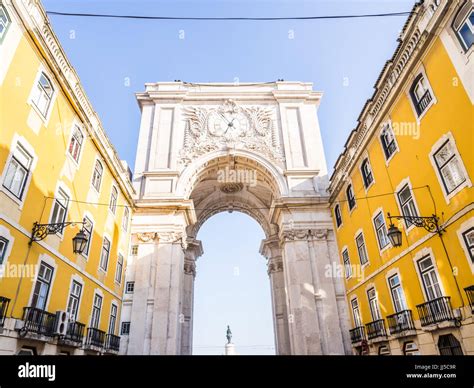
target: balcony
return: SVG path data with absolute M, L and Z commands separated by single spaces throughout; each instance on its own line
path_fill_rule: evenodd
M 450 297 L 440 297 L 419 305 L 417 305 L 418 314 L 420 315 L 421 326 L 426 326 L 446 321 L 451 321 L 455 320 L 450 302 Z
M 349 330 L 351 340 L 352 344 L 353 344 L 366 340 L 366 335 L 364 326 L 360 326 L 353 329 Z
M 67 344 L 73 346 L 80 346 L 83 341 L 85 329 L 85 325 L 77 321 L 73 321 L 68 323 L 66 335 L 58 340 L 63 344 Z
M 88 328 L 87 333 L 85 348 L 94 350 L 99 351 L 104 347 L 105 343 L 105 338 L 106 334 L 105 332 L 95 328 Z
M 118 353 L 120 348 L 120 336 L 118 336 L 111 334 L 107 334 L 106 336 L 105 345 L 105 349 L 106 351 L 110 351 L 116 353 Z
M 418 113 L 418 115 L 421 115 L 432 101 L 432 97 L 430 91 L 428 90 L 426 90 L 422 97 L 416 102 L 416 109 Z
M 374 321 L 367 324 L 366 323 L 367 338 L 370 340 L 375 339 L 381 337 L 387 337 L 384 320 L 383 319 L 379 319 Z
M 0 327 L 3 327 L 4 323 L 6 317 L 10 299 L 6 298 L 7 297 L 0 296 Z
M 395 335 L 403 333 L 415 332 L 416 330 L 413 320 L 412 315 L 412 310 L 404 310 L 388 316 L 387 315 L 387 320 L 390 334 Z
M 474 313 L 474 285 L 470 285 L 472 286 L 467 287 L 464 289 L 466 293 L 472 312 Z
M 48 312 L 44 310 L 32 307 L 25 307 L 23 313 L 23 326 L 20 330 L 20 335 L 24 336 L 29 333 L 51 337 L 54 335 L 54 328 L 56 320 L 56 315 L 52 313 Z

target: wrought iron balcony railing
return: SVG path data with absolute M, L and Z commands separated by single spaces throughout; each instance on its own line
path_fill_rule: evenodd
M 407 331 L 416 330 L 413 320 L 412 315 L 412 310 L 403 310 L 394 314 L 387 316 L 387 320 L 390 334 L 396 334 Z
M 366 325 L 367 337 L 369 340 L 372 339 L 379 337 L 386 337 L 387 335 L 385 327 L 385 324 L 383 319 L 379 319 L 374 321 L 367 324 Z
M 366 335 L 364 326 L 360 326 L 353 329 L 349 330 L 351 341 L 352 343 L 356 343 L 366 339 Z
M 450 301 L 450 297 L 440 297 L 416 306 L 420 317 L 421 325 L 424 326 L 441 322 L 446 321 L 454 320 L 454 317 Z
M 83 324 L 77 321 L 73 321 L 68 323 L 67 330 L 66 334 L 63 339 L 64 340 L 72 341 L 78 343 L 82 343 L 84 336 L 85 328 L 85 324 Z
M 105 348 L 106 350 L 110 350 L 118 352 L 120 347 L 120 336 L 117 336 L 112 334 L 108 334 L 106 335 Z
M 103 348 L 105 344 L 105 338 L 106 334 L 105 332 L 95 328 L 87 328 L 86 347 L 95 346 L 93 347 Z
M 47 311 L 33 307 L 25 307 L 23 313 L 23 317 L 24 325 L 22 331 L 30 332 L 47 336 L 53 336 L 54 332 L 54 328 L 56 321 L 56 315 Z

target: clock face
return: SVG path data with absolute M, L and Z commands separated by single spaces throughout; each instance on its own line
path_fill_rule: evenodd
M 230 111 L 225 112 L 217 110 L 211 112 L 208 118 L 208 127 L 209 131 L 213 136 L 217 136 L 219 137 L 223 136 L 228 139 L 235 138 L 239 136 L 244 136 L 248 128 L 248 120 L 246 116 L 240 112 Z

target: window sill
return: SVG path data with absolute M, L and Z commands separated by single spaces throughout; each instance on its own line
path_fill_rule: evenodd
M 17 197 L 13 194 L 6 188 L 2 185 L 0 187 L 0 191 L 2 192 L 17 205 L 19 210 L 22 210 L 24 204 L 24 200 L 22 200 Z

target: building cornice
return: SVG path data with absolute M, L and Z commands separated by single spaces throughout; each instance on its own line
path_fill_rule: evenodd
M 384 66 L 374 86 L 375 90 L 373 95 L 365 104 L 358 118 L 358 125 L 349 135 L 342 152 L 339 156 L 334 166 L 334 171 L 330 179 L 329 191 L 330 195 L 330 201 L 333 202 L 344 186 L 346 180 L 357 163 L 367 144 L 378 129 L 393 103 L 399 96 L 420 56 L 438 34 L 437 28 L 449 12 L 454 10 L 463 0 L 450 1 L 446 0 L 430 0 L 428 1 L 420 1 L 415 4 L 401 32 L 398 45 L 392 57 Z
M 67 58 L 59 40 L 52 29 L 46 13 L 39 0 L 12 0 L 11 3 L 28 34 L 54 73 L 63 91 L 71 103 L 76 112 L 82 121 L 91 139 L 95 144 L 110 169 L 128 202 L 132 204 L 132 198 L 134 194 L 134 190 L 128 175 L 128 171 L 123 165 L 115 149 L 107 136 L 98 116 L 94 110 L 81 84 L 79 77 Z

